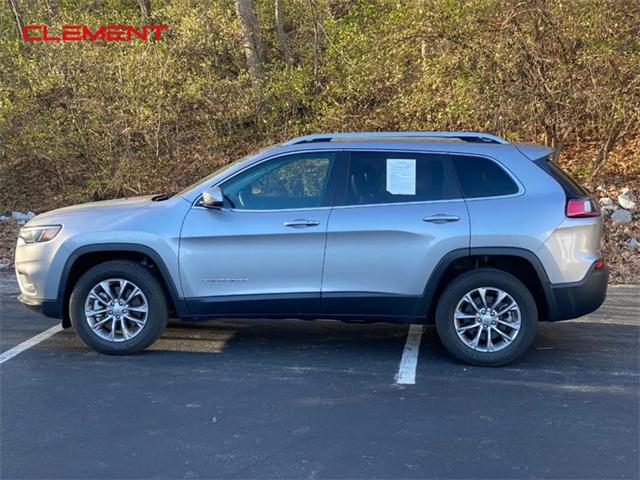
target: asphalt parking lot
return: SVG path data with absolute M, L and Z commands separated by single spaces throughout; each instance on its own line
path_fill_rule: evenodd
M 606 304 L 598 312 L 577 321 L 542 325 L 533 347 L 520 361 L 507 367 L 492 369 L 465 366 L 451 359 L 440 344 L 433 328 L 415 329 L 407 343 L 408 326 L 348 324 L 330 321 L 222 321 L 184 324 L 172 322 L 155 348 L 137 356 L 107 357 L 85 348 L 70 330 L 59 332 L 0 364 L 0 475 L 4 478 L 597 478 L 639 478 L 640 429 L 640 287 L 612 287 Z M 16 286 L 10 271 L 0 272 L 0 354 L 57 324 L 27 310 L 15 300 Z

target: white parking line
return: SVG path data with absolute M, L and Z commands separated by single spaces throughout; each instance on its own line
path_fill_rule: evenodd
M 396 384 L 415 384 L 415 377 L 418 357 L 421 340 L 424 329 L 424 325 L 415 325 L 410 325 L 407 337 L 399 367 L 398 373 L 396 377 Z
M 1 364 L 7 361 L 30 348 L 49 338 L 64 329 L 60 324 L 58 324 L 16 346 L 0 354 L 0 364 Z

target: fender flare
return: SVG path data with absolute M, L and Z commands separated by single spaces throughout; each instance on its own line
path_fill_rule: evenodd
M 189 313 L 185 302 L 179 293 L 178 289 L 175 284 L 163 259 L 155 250 L 145 245 L 132 243 L 124 243 L 111 242 L 107 243 L 99 243 L 79 247 L 72 252 L 66 260 L 59 282 L 57 295 L 53 309 L 59 314 L 56 316 L 63 317 L 63 325 L 65 328 L 70 326 L 68 316 L 66 312 L 65 300 L 69 292 L 68 286 L 68 282 L 71 271 L 76 261 L 82 256 L 91 253 L 99 253 L 120 251 L 136 253 L 142 254 L 148 256 L 156 265 L 169 294 L 172 303 L 178 316 L 187 316 Z
M 438 286 L 444 274 L 451 265 L 456 261 L 464 257 L 487 256 L 509 256 L 522 258 L 527 261 L 533 266 L 543 290 L 548 308 L 548 312 L 539 312 L 542 320 L 554 317 L 554 312 L 556 312 L 556 306 L 552 290 L 551 283 L 540 259 L 531 251 L 527 249 L 514 247 L 474 247 L 470 248 L 462 248 L 451 251 L 440 260 L 431 274 L 426 284 L 421 298 L 417 303 L 415 313 L 423 315 L 430 310 Z

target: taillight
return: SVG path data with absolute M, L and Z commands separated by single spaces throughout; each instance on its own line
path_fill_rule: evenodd
M 596 260 L 596 261 L 594 265 L 594 269 L 596 270 L 600 270 L 604 268 L 605 267 L 605 263 L 604 260 L 600 259 Z
M 600 210 L 595 201 L 589 197 L 582 197 L 578 198 L 573 198 L 568 200 L 566 206 L 566 217 L 576 218 L 595 217 L 600 215 Z

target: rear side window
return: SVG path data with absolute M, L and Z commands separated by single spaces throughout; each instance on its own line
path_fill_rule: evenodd
M 588 191 L 576 182 L 571 176 L 561 169 L 562 168 L 547 158 L 543 158 L 534 162 L 553 177 L 561 186 L 565 192 L 567 198 L 573 198 L 588 195 Z
M 385 152 L 351 152 L 346 190 L 342 204 L 355 205 L 434 201 L 460 197 L 457 186 L 449 167 L 446 156 L 411 153 Z
M 502 167 L 495 162 L 486 158 L 461 155 L 451 155 L 465 198 L 471 198 L 488 197 L 509 195 L 517 193 L 519 189 L 518 186 Z

